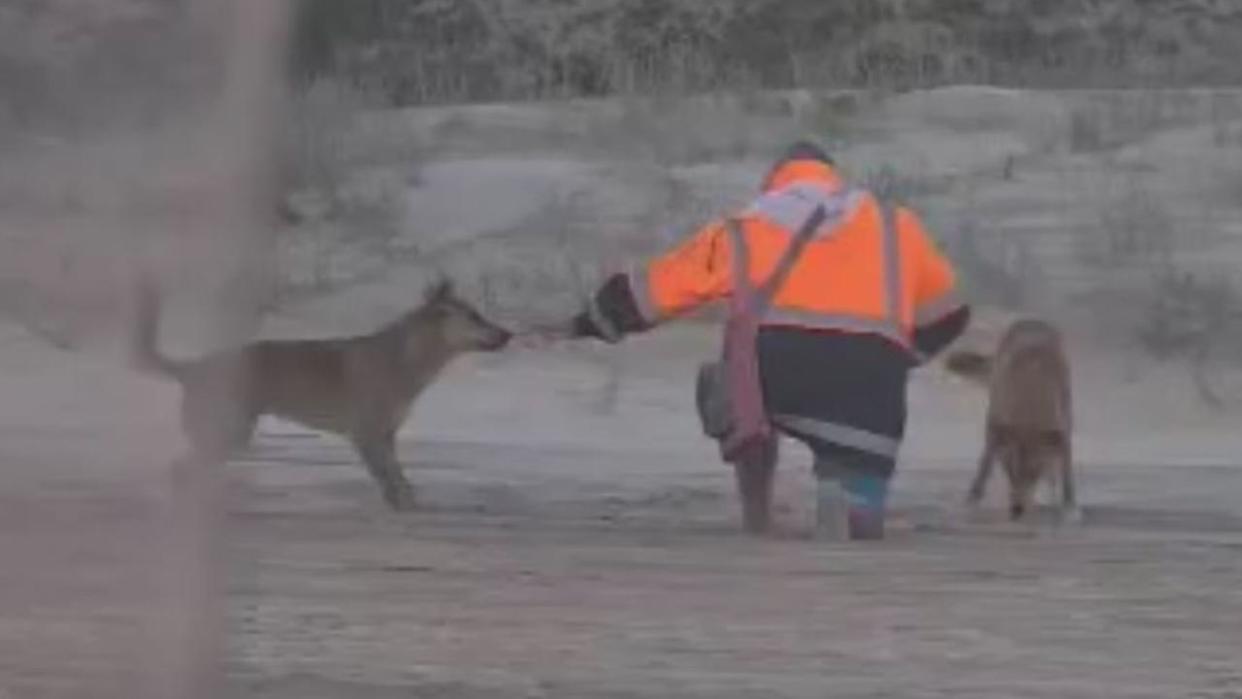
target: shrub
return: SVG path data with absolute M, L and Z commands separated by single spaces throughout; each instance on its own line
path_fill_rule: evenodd
M 399 113 L 381 114 L 371 111 L 380 101 L 366 92 L 338 81 L 318 80 L 293 96 L 281 136 L 281 184 L 277 206 L 285 224 L 279 235 L 281 277 L 278 295 L 328 291 L 353 278 L 360 255 L 383 259 L 401 231 L 401 207 L 407 187 L 418 183 L 426 153 L 418 133 L 402 121 Z
M 1227 404 L 1227 394 L 1233 391 L 1228 382 L 1223 381 L 1221 376 L 1242 370 L 1242 295 L 1230 277 L 1219 274 L 1193 273 L 1170 266 L 1160 271 L 1153 279 L 1141 322 L 1134 332 L 1135 339 L 1147 353 L 1160 360 L 1186 359 L 1200 399 L 1213 407 L 1222 408 Z

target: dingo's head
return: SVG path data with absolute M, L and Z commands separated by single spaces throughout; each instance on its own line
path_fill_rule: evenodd
M 504 348 L 512 338 L 512 333 L 488 321 L 471 305 L 456 295 L 450 281 L 441 281 L 430 288 L 426 295 L 424 310 L 437 321 L 445 344 L 450 348 L 457 351 L 497 351 Z

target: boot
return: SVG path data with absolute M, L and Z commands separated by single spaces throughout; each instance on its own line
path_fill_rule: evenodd
M 818 540 L 830 542 L 843 542 L 849 540 L 850 534 L 849 498 L 840 481 L 835 478 L 819 478 L 817 482 L 816 499 L 816 516 L 814 536 Z

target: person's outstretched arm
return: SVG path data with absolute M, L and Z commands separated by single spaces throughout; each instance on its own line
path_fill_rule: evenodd
M 672 249 L 636 271 L 613 275 L 593 294 L 585 310 L 573 319 L 572 334 L 576 337 L 592 337 L 616 343 L 625 335 L 644 331 L 730 292 L 732 284 L 732 255 L 730 239 L 723 221 L 717 221 L 704 227 Z

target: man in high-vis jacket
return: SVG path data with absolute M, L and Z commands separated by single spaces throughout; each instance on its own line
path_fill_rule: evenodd
M 791 146 L 766 175 L 760 195 L 737 217 L 740 227 L 718 219 L 640 269 L 608 278 L 573 323 L 573 335 L 617 342 L 626 334 L 641 332 L 732 292 L 732 264 L 739 245 L 747 246 L 750 282 L 761 285 L 816 207 L 830 213 L 806 244 L 761 320 L 757 350 L 765 406 L 776 429 L 807 444 L 813 452 L 818 483 L 817 529 L 828 526 L 824 518 L 841 516 L 825 504 L 844 501 L 848 514 L 844 536 L 855 539 L 882 539 L 885 504 L 905 426 L 907 374 L 951 343 L 968 325 L 970 310 L 957 293 L 954 271 L 912 211 L 903 207 L 881 207 L 874 195 L 847 185 L 836 171 L 832 160 L 816 145 L 804 141 Z M 762 511 L 748 514 L 747 528 L 760 531 L 769 524 L 766 501 Z M 771 468 L 765 488 L 770 494 Z

